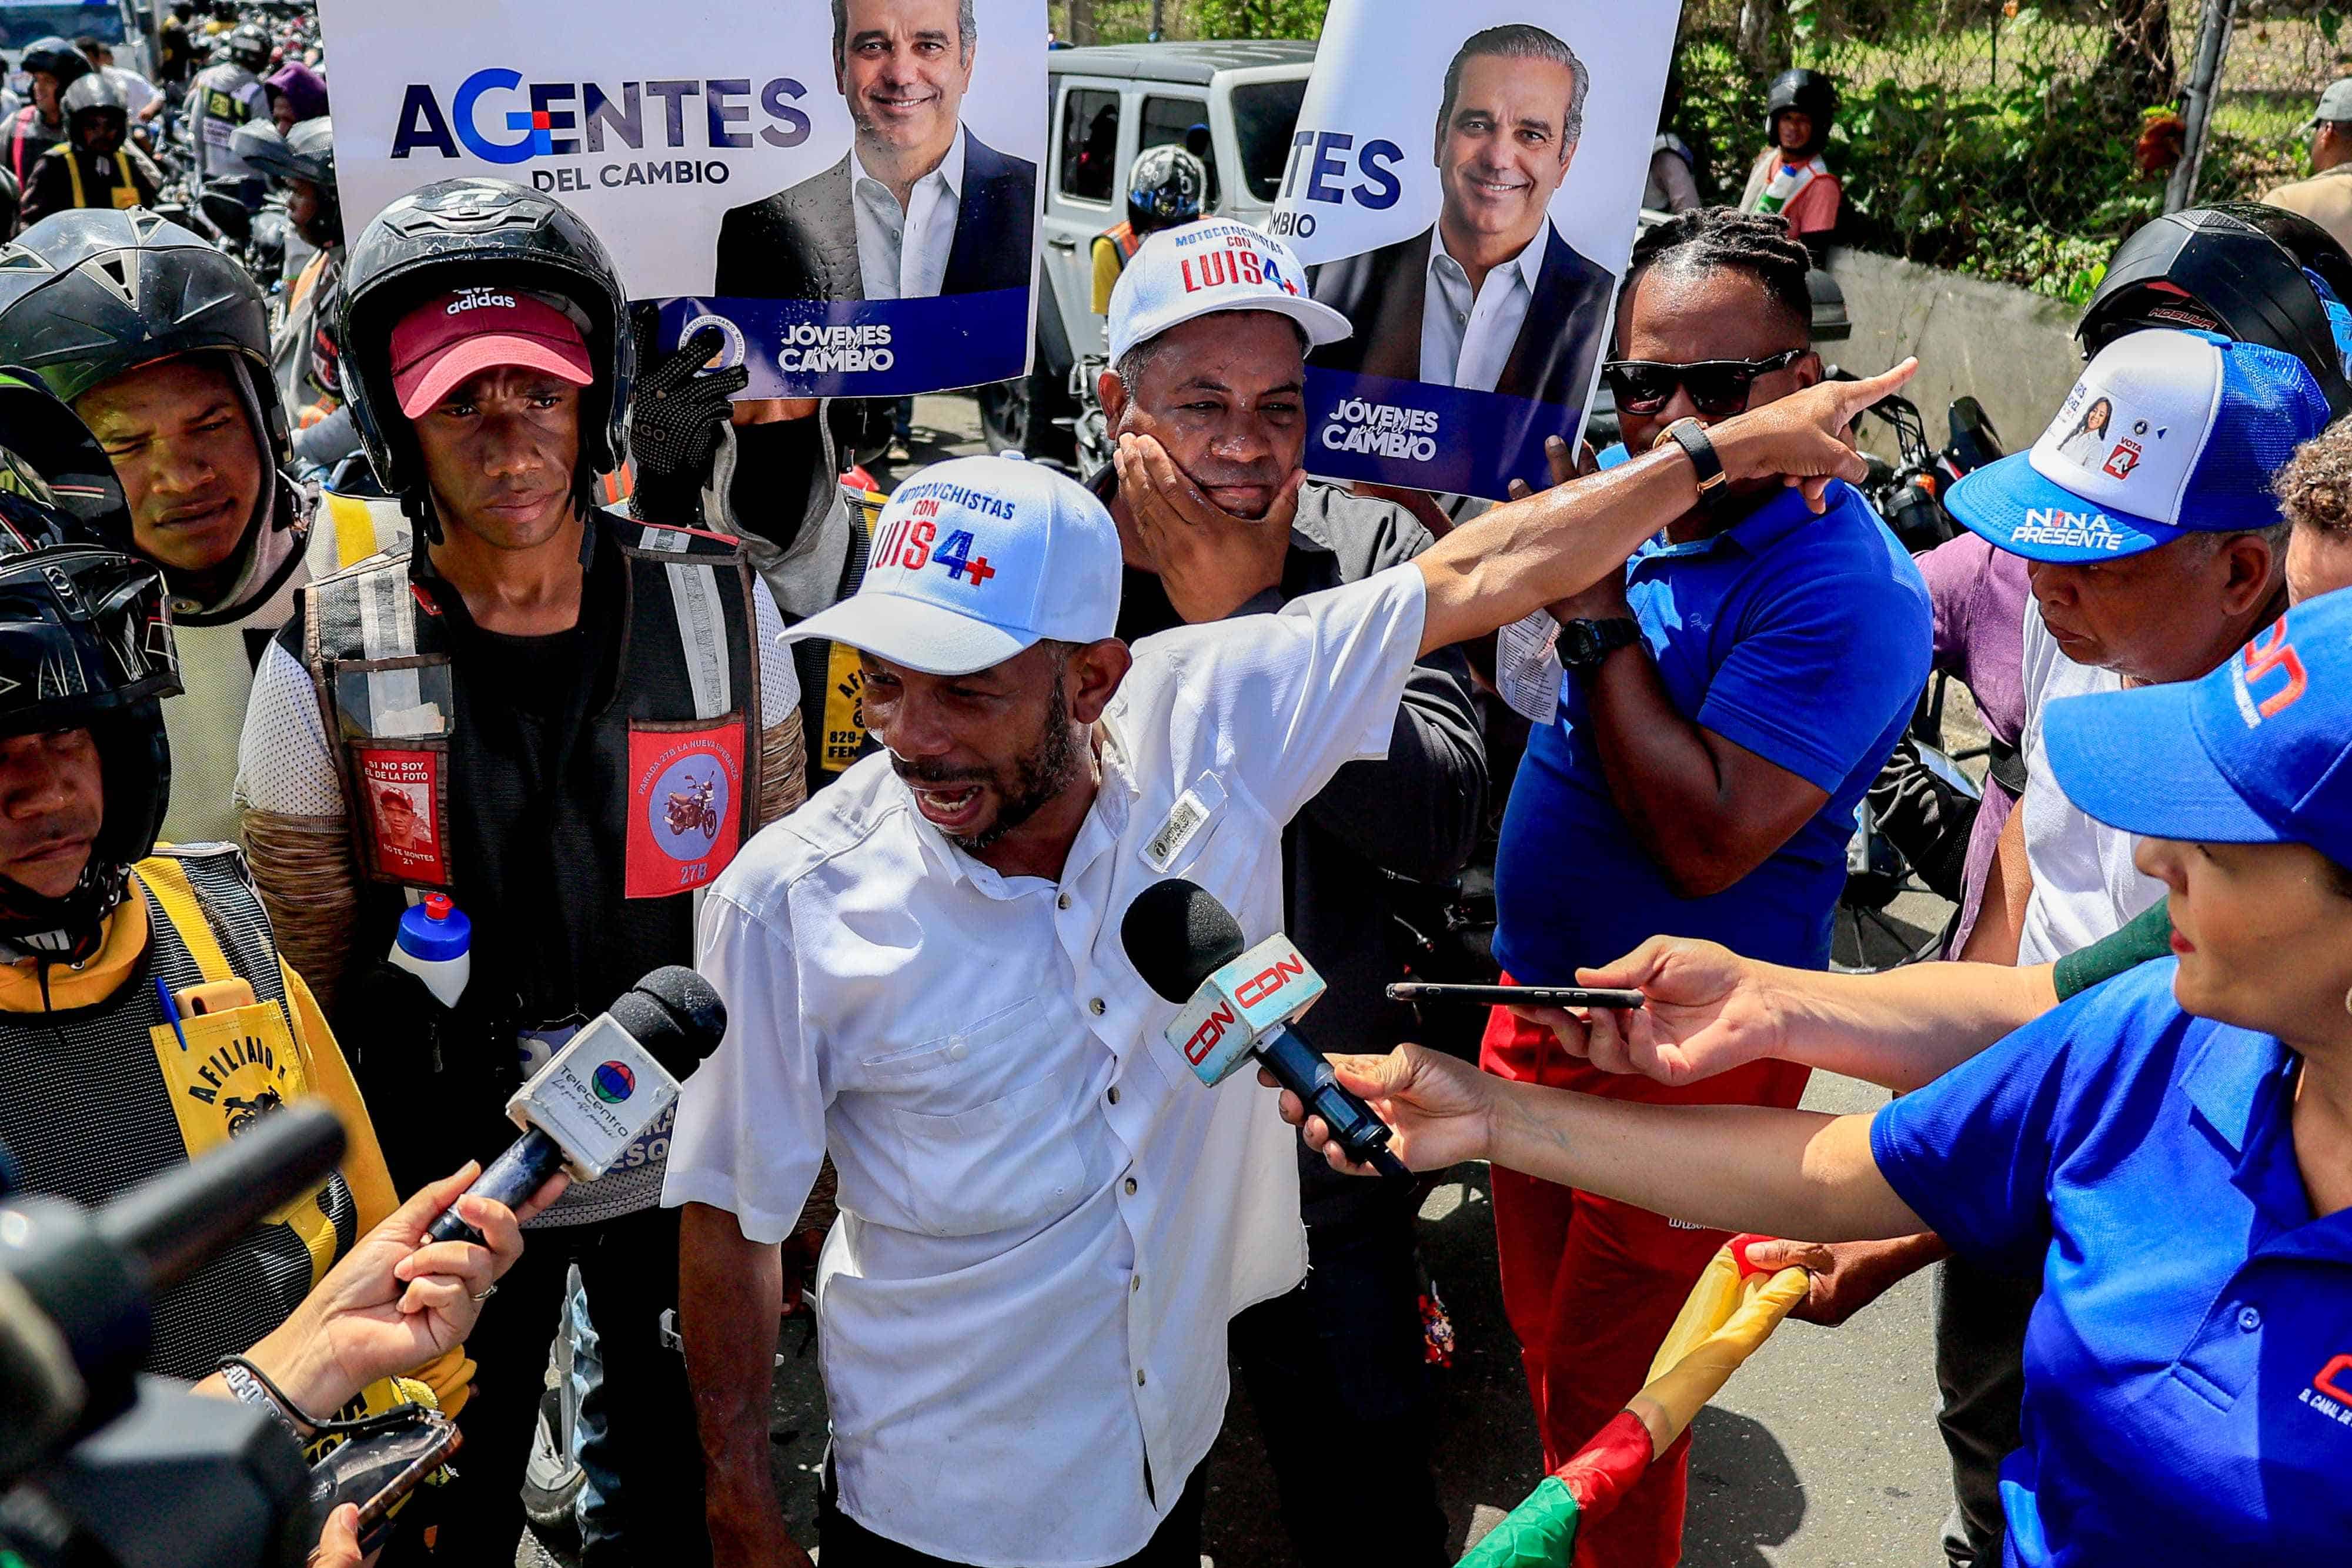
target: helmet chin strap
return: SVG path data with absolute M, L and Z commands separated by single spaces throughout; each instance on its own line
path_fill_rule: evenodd
M 128 865 L 103 863 L 93 854 L 72 890 L 58 897 L 40 894 L 6 877 L 0 877 L 0 960 L 79 964 L 94 955 L 102 943 L 107 918 L 128 894 L 131 871 Z

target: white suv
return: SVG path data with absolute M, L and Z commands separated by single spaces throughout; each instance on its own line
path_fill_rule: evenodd
M 1049 54 L 1049 142 L 1035 364 L 1031 377 L 978 389 L 989 446 L 1066 458 L 1070 455 L 1070 432 L 1054 423 L 1075 413 L 1067 393 L 1068 373 L 1078 357 L 1103 352 L 1103 321 L 1091 312 L 1092 241 L 1125 220 L 1126 173 L 1142 150 L 1170 142 L 1191 146 L 1211 171 L 1210 211 L 1262 226 L 1277 193 L 1316 50 L 1312 42 L 1213 41 L 1129 45 L 1056 50 Z

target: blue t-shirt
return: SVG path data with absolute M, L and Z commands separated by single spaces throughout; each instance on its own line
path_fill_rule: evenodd
M 2352 1209 L 2315 1219 L 2297 1166 L 2290 1125 L 2299 1061 L 2273 1038 L 2184 1014 L 2171 995 L 2177 959 L 2147 963 L 2081 996 L 1875 1116 L 1871 1140 L 1877 1166 L 1899 1196 L 1960 1254 L 2045 1281 L 2026 1337 L 2022 1446 L 2001 1467 L 2011 1563 L 2082 1568 L 2342 1563 L 2352 1557 Z
M 1684 898 L 1636 841 L 1615 805 L 1590 731 L 1586 694 L 1571 671 L 1555 724 L 1533 733 L 1507 805 L 1497 857 L 1497 958 L 1522 983 L 1572 984 L 1575 967 L 1610 962 L 1657 934 L 1712 939 L 1760 960 L 1824 967 L 1857 805 L 1901 736 L 1929 674 L 1932 606 L 1919 570 L 1856 490 L 1833 482 L 1826 513 L 1817 518 L 1791 488 L 1721 534 L 1685 545 L 1649 540 L 1628 561 L 1628 598 L 1675 708 L 1685 717 L 1827 791 L 1828 803 L 1746 878 L 1715 895 Z M 1603 465 L 1623 462 L 1622 448 L 1612 448 Z

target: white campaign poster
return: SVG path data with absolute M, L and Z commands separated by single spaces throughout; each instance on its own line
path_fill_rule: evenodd
M 482 175 L 529 184 L 569 204 L 596 229 L 635 299 L 662 301 L 665 344 L 691 326 L 719 324 L 730 360 L 751 363 L 750 396 L 898 395 L 1006 379 L 1026 370 L 1046 128 L 1045 0 L 320 0 L 321 23 L 333 63 L 339 183 L 351 233 L 394 198 L 442 179 Z
M 1511 477 L 1546 485 L 1545 437 L 1578 437 L 1606 348 L 1617 285 L 1628 262 L 1679 10 L 1672 4 L 1608 0 L 1332 0 L 1270 228 L 1309 265 L 1314 296 L 1349 316 L 1354 336 L 1311 357 L 1309 469 L 1319 476 L 1501 498 Z

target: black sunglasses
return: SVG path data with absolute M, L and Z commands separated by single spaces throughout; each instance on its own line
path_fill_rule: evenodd
M 1681 364 L 1643 361 L 1612 361 L 1603 367 L 1618 411 L 1641 414 L 1654 413 L 1671 401 L 1678 386 L 1687 389 L 1696 412 L 1709 417 L 1725 417 L 1745 411 L 1756 379 L 1790 366 L 1811 350 L 1801 347 L 1762 359 L 1706 361 Z

